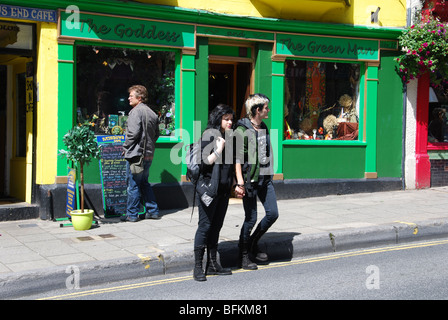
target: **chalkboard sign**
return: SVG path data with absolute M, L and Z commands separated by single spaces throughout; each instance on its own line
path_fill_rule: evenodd
M 122 156 L 122 142 L 113 142 L 111 143 L 107 143 L 101 144 L 101 155 L 100 166 L 102 183 L 104 214 L 107 219 L 107 217 L 120 216 L 126 214 L 127 190 L 126 167 L 126 161 Z

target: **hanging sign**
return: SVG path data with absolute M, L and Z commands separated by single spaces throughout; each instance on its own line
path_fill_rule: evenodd
M 344 38 L 296 34 L 277 34 L 276 41 L 276 55 L 282 55 L 309 58 L 332 59 L 339 59 L 365 61 L 379 61 L 379 40 L 351 38 Z
M 60 36 L 67 37 L 94 40 L 99 40 L 143 44 L 161 46 L 185 48 L 195 48 L 194 26 L 185 24 L 151 20 L 126 18 L 116 16 L 96 14 L 79 12 L 80 13 L 68 13 L 65 11 L 60 11 L 61 22 L 60 25 Z M 75 14 L 78 24 L 73 23 Z
M 33 82 L 33 73 L 34 73 L 33 69 L 33 65 L 32 61 L 27 63 L 26 76 L 26 112 L 33 112 L 34 106 L 34 96 L 33 87 L 34 89 Z

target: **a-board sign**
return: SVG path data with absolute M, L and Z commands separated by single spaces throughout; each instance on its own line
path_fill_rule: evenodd
M 66 215 L 70 217 L 72 215 L 69 213 L 75 209 L 76 191 L 76 170 L 71 168 L 68 168 L 68 176 L 67 189 L 66 210 Z
M 127 191 L 126 168 L 126 161 L 122 156 L 124 137 L 122 134 L 117 136 L 97 136 L 97 141 L 101 148 L 100 170 L 101 176 L 103 200 L 104 216 L 109 217 L 120 216 L 126 214 Z

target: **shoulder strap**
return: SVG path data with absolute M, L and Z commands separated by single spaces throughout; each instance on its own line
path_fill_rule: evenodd
M 194 210 L 195 204 L 196 193 L 197 181 L 194 185 L 194 193 L 193 200 L 192 211 L 190 219 L 190 223 L 192 220 L 192 218 Z
M 147 129 L 148 131 L 147 124 L 147 112 L 145 112 L 145 127 L 143 131 L 144 135 L 144 143 L 143 154 L 143 158 L 147 157 L 146 156 L 146 144 L 147 132 L 148 134 Z

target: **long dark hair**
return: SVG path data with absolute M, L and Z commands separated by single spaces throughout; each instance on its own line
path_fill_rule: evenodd
M 230 106 L 223 104 L 219 104 L 212 110 L 209 116 L 207 127 L 206 129 L 215 129 L 220 131 L 221 129 L 221 125 L 222 117 L 225 115 L 230 114 L 233 116 L 232 129 L 236 128 L 235 127 L 235 114 L 233 110 Z

